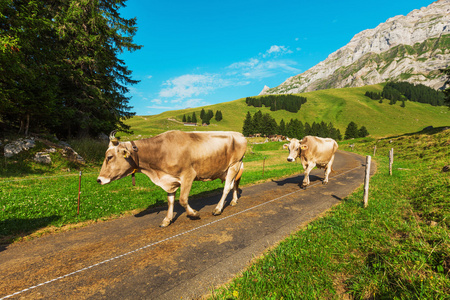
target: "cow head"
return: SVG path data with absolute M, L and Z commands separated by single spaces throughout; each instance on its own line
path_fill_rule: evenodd
M 302 140 L 294 139 L 296 138 L 291 139 L 287 138 L 288 142 L 289 140 L 291 142 L 289 144 L 285 144 L 284 143 L 283 148 L 287 148 L 289 151 L 289 155 L 287 159 L 287 161 L 292 162 L 294 162 L 297 157 L 299 157 L 302 150 L 306 150 L 307 149 L 307 145 L 301 144 Z
M 112 131 L 110 135 L 110 140 L 109 147 L 106 151 L 105 158 L 97 180 L 97 182 L 103 185 L 115 180 L 120 179 L 133 173 L 133 171 L 137 168 L 136 164 L 132 158 L 131 153 L 127 148 L 127 143 L 120 143 L 115 136 L 116 131 Z

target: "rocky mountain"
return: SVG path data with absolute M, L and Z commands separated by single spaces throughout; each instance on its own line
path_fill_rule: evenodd
M 289 78 L 279 86 L 269 89 L 266 86 L 260 95 L 269 94 L 278 94 L 297 93 L 332 88 L 356 87 L 384 82 L 390 80 L 407 81 L 415 84 L 420 83 L 437 89 L 444 87 L 445 79 L 439 70 L 450 65 L 450 0 L 439 0 L 419 10 L 414 10 L 405 16 L 400 15 L 392 18 L 372 29 L 365 30 L 355 35 L 347 45 L 329 55 L 327 59 L 301 74 Z

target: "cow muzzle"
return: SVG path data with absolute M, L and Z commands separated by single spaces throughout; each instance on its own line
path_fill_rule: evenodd
M 296 160 L 294 158 L 290 157 L 288 157 L 287 160 L 289 162 L 293 162 Z
M 109 179 L 102 177 L 98 177 L 97 179 L 97 183 L 102 184 L 100 185 L 104 185 L 110 183 L 110 179 Z

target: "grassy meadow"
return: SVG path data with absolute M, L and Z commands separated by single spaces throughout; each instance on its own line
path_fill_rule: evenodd
M 443 167 L 450 164 L 450 129 L 400 136 L 378 141 L 364 139 L 355 141 L 354 151 L 364 155 L 373 155 L 373 145 L 377 144 L 376 160 L 378 171 L 370 180 L 369 207 L 362 208 L 363 191 L 362 187 L 333 208 L 323 217 L 312 222 L 263 255 L 230 283 L 212 292 L 210 299 L 448 299 L 450 291 L 450 173 L 442 171 Z M 394 160 L 393 175 L 389 177 L 388 151 L 394 147 Z
M 359 127 L 365 126 L 373 137 L 380 137 L 419 131 L 428 126 L 436 127 L 449 125 L 450 113 L 447 107 L 440 106 L 435 107 L 428 104 L 406 101 L 406 108 L 401 108 L 401 101 L 394 105 L 389 105 L 387 99 L 380 103 L 365 96 L 366 91 L 381 92 L 383 88 L 382 84 L 362 87 L 323 90 L 299 94 L 307 98 L 306 102 L 296 114 L 282 110 L 273 112 L 268 108 L 264 107 L 258 108 L 246 105 L 245 98 L 203 107 L 169 111 L 158 115 L 148 116 L 136 116 L 124 122 L 131 126 L 134 131 L 132 135 L 121 134 L 125 140 L 152 136 L 168 130 L 182 130 L 186 131 L 201 130 L 229 130 L 241 132 L 247 111 L 253 114 L 259 110 L 263 113 L 269 113 L 279 123 L 283 118 L 287 123 L 291 118 L 310 123 L 323 121 L 327 123 L 331 122 L 343 134 L 348 124 L 353 120 Z M 198 119 L 202 108 L 206 111 L 210 108 L 214 112 L 221 109 L 223 116 L 223 120 L 219 122 L 212 119 L 210 126 L 184 126 L 181 121 L 184 114 L 191 115 L 195 112 Z

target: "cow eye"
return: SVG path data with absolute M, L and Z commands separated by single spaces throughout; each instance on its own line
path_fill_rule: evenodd
M 107 161 L 109 161 L 114 157 L 112 156 L 108 156 L 107 159 Z

